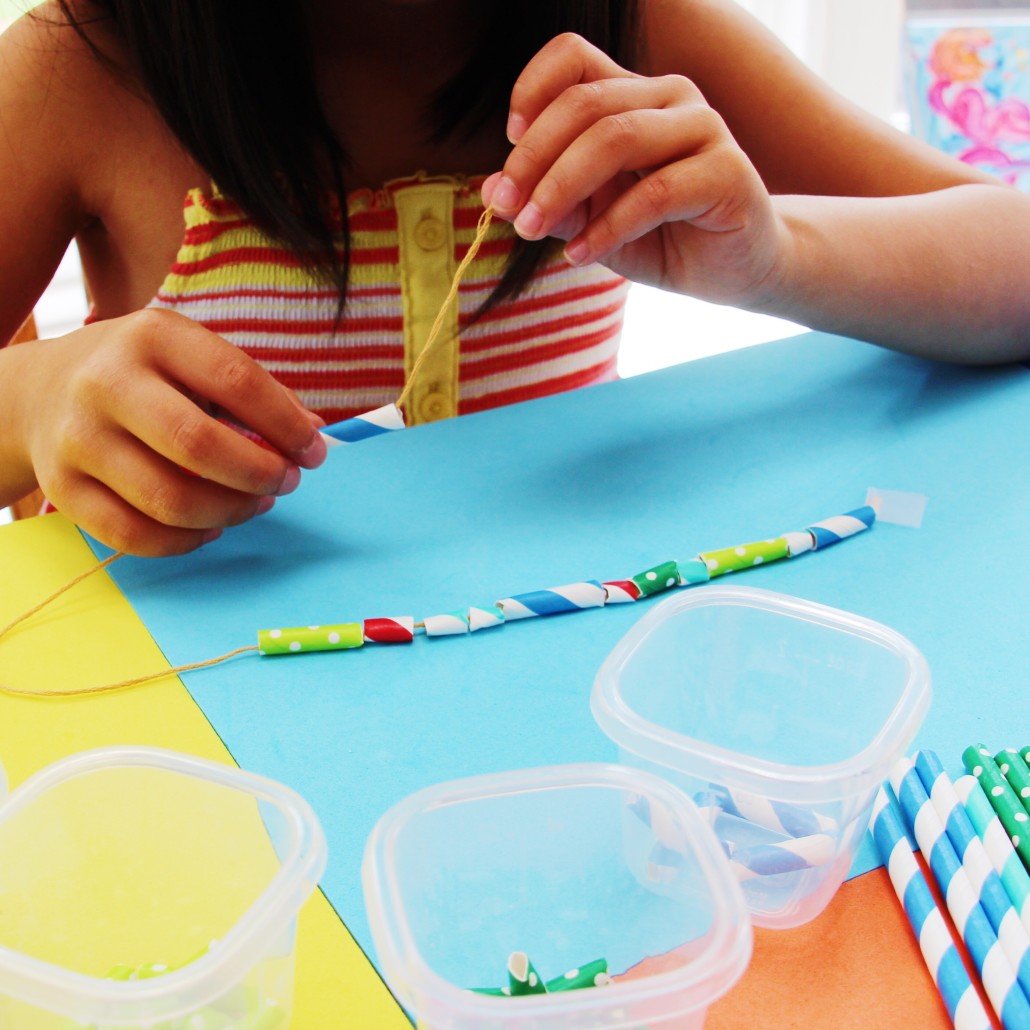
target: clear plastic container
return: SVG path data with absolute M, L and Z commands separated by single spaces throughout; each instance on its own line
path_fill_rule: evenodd
M 599 726 L 618 746 L 621 761 L 662 775 L 691 796 L 715 830 L 742 885 L 754 925 L 773 928 L 800 926 L 820 913 L 844 879 L 866 828 L 874 793 L 912 741 L 931 703 L 930 673 L 924 657 L 908 640 L 885 626 L 847 612 L 761 589 L 715 585 L 670 597 L 650 610 L 615 647 L 597 674 L 590 704 Z
M 132 1027 L 154 1030 L 280 1030 L 288 1025 L 292 1006 L 294 934 L 297 914 L 325 868 L 326 848 L 321 828 L 306 801 L 285 786 L 226 765 L 149 747 L 115 747 L 84 752 L 57 762 L 29 778 L 0 804 L 0 1027 L 16 1030 L 103 1030 Z
M 501 773 L 436 785 L 409 796 L 381 817 L 367 843 L 363 866 L 365 899 L 381 972 L 396 996 L 423 1027 L 433 1030 L 605 1030 L 673 1027 L 682 1030 L 701 1028 L 707 1007 L 737 981 L 751 957 L 751 930 L 743 900 L 715 838 L 690 800 L 667 782 L 644 772 L 613 765 L 575 764 Z M 525 953 L 542 981 L 563 981 L 567 973 L 604 958 L 612 982 L 597 986 L 508 997 L 478 993 L 473 988 L 503 989 L 508 983 L 508 960 L 514 953 Z

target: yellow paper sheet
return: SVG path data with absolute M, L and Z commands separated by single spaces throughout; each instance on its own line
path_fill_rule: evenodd
M 138 744 L 167 748 L 230 764 L 232 757 L 179 680 L 172 677 L 157 683 L 111 694 L 59 699 L 27 699 L 0 694 L 0 760 L 12 787 L 36 771 L 66 755 L 100 746 Z M 108 683 L 169 667 L 167 662 L 125 598 L 105 572 L 90 577 L 0 641 L 0 683 L 30 689 L 80 687 Z M 334 1030 L 346 1026 L 403 1030 L 411 1025 L 320 891 L 316 891 L 301 912 L 298 924 L 296 984 L 293 1026 L 309 1030 Z M 74 526 L 57 513 L 0 527 L 0 628 L 97 561 Z

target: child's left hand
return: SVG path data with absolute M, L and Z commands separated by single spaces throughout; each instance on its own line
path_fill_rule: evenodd
M 555 236 L 569 241 L 564 253 L 575 266 L 597 260 L 633 280 L 724 303 L 752 304 L 770 290 L 787 236 L 761 178 L 724 123 L 689 79 L 676 75 L 648 78 L 624 69 L 582 38 L 568 33 L 549 42 L 528 64 L 513 88 L 507 134 L 515 145 L 502 171 L 490 176 L 483 185 L 483 198 L 527 240 Z

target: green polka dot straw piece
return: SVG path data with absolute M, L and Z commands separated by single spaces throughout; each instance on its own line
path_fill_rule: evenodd
M 639 589 L 642 596 L 650 596 L 678 586 L 680 582 L 680 575 L 677 562 L 670 560 L 631 577 L 633 582 Z
M 612 982 L 608 972 L 608 964 L 606 959 L 600 958 L 577 968 L 568 971 L 563 975 L 546 982 L 546 989 L 548 993 L 555 993 L 570 990 L 603 986 Z
M 982 744 L 968 746 L 963 752 L 962 758 L 967 771 L 977 778 L 1024 865 L 1030 871 L 1030 817 L 1018 797 L 1002 774 L 992 755 Z
M 782 536 L 774 539 L 750 543 L 701 553 L 700 557 L 707 564 L 711 578 L 732 572 L 751 568 L 765 563 L 790 557 L 789 541 Z
M 995 760 L 1003 774 L 1025 808 L 1030 814 L 1030 768 L 1024 758 L 1019 751 L 1013 748 L 1000 751 L 995 756 Z
M 509 983 L 510 993 L 513 997 L 522 995 L 546 993 L 546 987 L 525 952 L 515 951 L 509 956 L 508 963 Z
M 342 650 L 361 647 L 364 642 L 364 635 L 361 623 L 346 623 L 343 624 L 260 630 L 258 634 L 258 644 L 259 654 L 267 656 L 293 654 L 305 652 Z

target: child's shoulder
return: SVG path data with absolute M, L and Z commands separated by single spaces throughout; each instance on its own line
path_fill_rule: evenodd
M 13 170 L 33 169 L 38 197 L 52 198 L 55 203 L 76 203 L 84 217 L 96 213 L 100 190 L 110 191 L 122 168 L 170 157 L 175 145 L 153 104 L 139 86 L 113 29 L 81 0 L 71 0 L 66 9 L 79 21 L 81 32 L 71 25 L 63 7 L 54 0 L 47 0 L 12 24 L 0 38 L 0 176 L 9 177 Z

